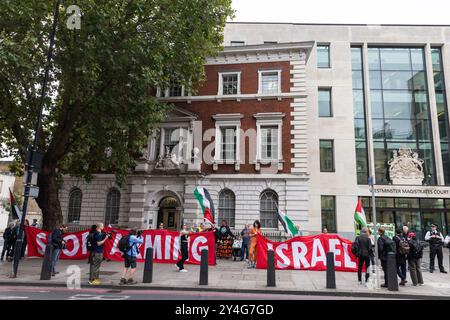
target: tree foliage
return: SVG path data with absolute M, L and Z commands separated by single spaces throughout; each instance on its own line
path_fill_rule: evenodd
M 223 40 L 222 32 L 226 21 L 233 13 L 230 0 L 67 0 L 60 8 L 53 62 L 51 66 L 49 91 L 45 103 L 44 115 L 38 147 L 45 152 L 44 167 L 39 178 L 41 184 L 51 184 L 59 175 L 64 174 L 91 179 L 94 172 L 114 172 L 120 184 L 133 168 L 142 148 L 146 144 L 149 132 L 166 115 L 167 107 L 154 98 L 154 88 L 165 88 L 175 81 L 194 92 L 203 79 L 205 57 L 217 55 Z M 40 92 L 48 47 L 53 11 L 53 0 L 3 0 L 0 9 L 0 100 L 0 156 L 12 155 L 18 164 L 14 168 L 20 172 L 20 163 L 24 162 L 26 150 L 32 139 L 39 106 Z M 66 26 L 68 5 L 77 4 L 82 10 L 81 30 L 69 30 Z M 39 205 L 44 212 L 44 222 L 49 200 L 43 196 L 37 199 Z

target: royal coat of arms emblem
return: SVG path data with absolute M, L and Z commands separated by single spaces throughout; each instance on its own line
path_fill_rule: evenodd
M 389 169 L 389 174 L 392 184 L 407 185 L 422 185 L 424 178 L 423 165 L 424 161 L 418 157 L 418 153 L 414 152 L 408 148 L 401 148 L 401 149 L 393 151 L 393 158 L 388 161 Z

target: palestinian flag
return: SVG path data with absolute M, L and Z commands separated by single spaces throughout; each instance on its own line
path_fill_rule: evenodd
M 214 219 L 214 205 L 211 197 L 209 193 L 206 188 L 201 187 L 197 187 L 194 192 L 195 199 L 196 198 L 199 202 L 201 207 L 204 215 L 204 222 L 213 225 L 215 224 Z
M 16 202 L 13 194 L 9 188 L 10 196 L 10 202 L 11 214 L 13 219 L 21 219 L 22 215 L 18 206 Z
M 358 202 L 356 207 L 354 216 L 355 222 L 361 226 L 361 228 L 366 227 L 367 225 L 364 209 L 363 209 L 361 200 L 362 199 L 358 198 Z
M 294 236 L 298 234 L 298 230 L 297 228 L 289 217 L 284 213 L 280 211 L 278 211 L 278 219 L 283 226 L 285 230 L 285 232 L 292 236 Z

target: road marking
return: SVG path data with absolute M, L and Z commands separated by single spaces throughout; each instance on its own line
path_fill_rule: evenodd
M 123 296 L 105 295 L 101 295 L 81 294 L 77 294 L 72 296 L 71 296 L 67 299 L 72 300 L 126 300 L 130 298 L 130 296 Z
M 23 296 L 1 296 L 0 294 L 0 300 L 5 299 L 3 300 L 10 299 L 29 299 L 29 297 Z

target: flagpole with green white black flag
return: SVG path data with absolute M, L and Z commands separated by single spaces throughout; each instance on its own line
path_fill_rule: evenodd
M 292 236 L 294 236 L 298 235 L 299 231 L 298 229 L 293 222 L 287 215 L 287 214 L 279 210 L 279 208 L 277 204 L 275 202 L 275 205 L 277 209 L 277 213 L 278 219 L 282 225 L 286 233 L 287 233 Z

